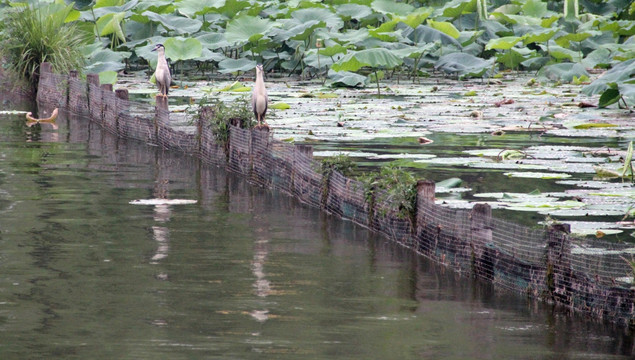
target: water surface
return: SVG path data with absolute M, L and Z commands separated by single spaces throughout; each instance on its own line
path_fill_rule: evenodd
M 361 228 L 306 207 L 284 195 L 257 188 L 220 169 L 200 165 L 196 159 L 105 134 L 85 120 L 61 114 L 58 129 L 24 126 L 23 115 L 0 115 L 0 358 L 5 359 L 526 359 L 627 359 L 633 354 L 633 335 L 609 325 L 588 321 L 518 295 L 495 291 L 490 285 L 466 279 L 390 243 Z M 133 200 L 158 198 L 197 200 L 195 205 L 132 205 Z

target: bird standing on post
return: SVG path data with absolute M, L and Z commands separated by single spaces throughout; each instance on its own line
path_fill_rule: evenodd
M 171 82 L 171 77 L 170 72 L 165 56 L 165 49 L 163 44 L 156 44 L 152 51 L 157 51 L 158 57 L 157 65 L 155 72 L 155 81 L 159 88 L 160 93 L 164 96 L 168 96 L 168 90 L 170 86 Z
M 253 111 L 259 126 L 263 124 L 266 125 L 264 122 L 265 116 L 267 109 L 268 96 L 263 77 L 264 74 L 263 65 L 259 63 L 256 67 L 256 77 L 253 91 L 252 96 L 252 105 Z

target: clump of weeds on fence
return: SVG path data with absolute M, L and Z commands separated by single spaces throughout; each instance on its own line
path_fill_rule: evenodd
M 379 173 L 366 174 L 359 178 L 364 185 L 365 198 L 370 207 L 369 217 L 373 217 L 375 209 L 374 205 L 380 203 L 384 205 L 380 210 L 380 215 L 385 216 L 389 209 L 397 209 L 396 215 L 400 218 L 409 220 L 412 227 L 415 223 L 416 211 L 416 200 L 417 192 L 416 185 L 417 181 L 411 173 L 393 164 L 388 164 L 380 169 Z
M 210 102 L 207 98 L 203 98 L 200 103 L 201 107 L 207 106 L 212 108 L 214 116 L 211 117 L 209 124 L 216 140 L 228 151 L 230 127 L 232 125 L 248 129 L 255 127 L 255 119 L 251 109 L 251 104 L 247 97 L 241 97 L 228 104 L 219 100 L 215 100 Z
M 348 177 L 352 175 L 356 168 L 356 164 L 346 155 L 342 154 L 338 155 L 326 157 L 321 160 L 319 171 L 322 175 L 322 203 L 325 207 L 328 194 L 328 190 L 331 174 L 332 176 L 333 171 L 337 171 Z
M 631 278 L 631 285 L 635 285 L 635 259 L 631 254 L 631 258 L 629 259 L 626 258 L 622 256 L 619 257 L 626 262 L 631 268 L 631 272 L 632 273 L 628 274 Z
M 84 58 L 80 50 L 88 39 L 88 34 L 75 25 L 64 22 L 73 9 L 73 5 L 50 4 L 45 6 L 35 7 L 28 6 L 15 8 L 8 11 L 2 19 L 0 27 L 0 57 L 4 58 L 8 67 L 19 76 L 28 81 L 35 92 L 39 79 L 39 68 L 41 63 L 46 61 L 51 63 L 54 71 L 61 73 L 66 73 L 71 70 L 81 70 L 85 62 Z

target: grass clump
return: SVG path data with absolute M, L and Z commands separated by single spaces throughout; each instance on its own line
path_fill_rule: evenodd
M 206 98 L 201 101 L 201 107 L 206 106 L 211 107 L 214 113 L 210 120 L 210 127 L 217 141 L 225 147 L 227 147 L 229 143 L 230 126 L 232 125 L 248 129 L 253 128 L 256 124 L 252 110 L 250 100 L 245 96 L 243 96 L 226 105 L 223 101 L 215 100 L 210 104 Z
M 37 88 L 40 64 L 46 61 L 51 63 L 54 71 L 64 73 L 74 69 L 79 71 L 86 62 L 80 50 L 90 37 L 74 25 L 65 22 L 72 9 L 72 5 L 49 4 L 38 7 L 27 6 L 14 8 L 5 12 L 0 26 L 0 57 L 4 58 L 7 67 L 13 72 L 29 82 L 33 90 Z
M 409 220 L 412 226 L 415 222 L 416 213 L 417 181 L 413 174 L 393 164 L 382 166 L 379 173 L 365 174 L 358 179 L 364 184 L 366 201 L 371 205 L 371 209 L 375 208 L 375 204 L 380 203 L 384 205 L 379 209 L 381 215 L 385 216 L 388 209 L 397 209 L 396 215 L 400 218 Z
M 342 154 L 326 157 L 321 160 L 319 171 L 322 175 L 322 203 L 325 208 L 326 206 L 328 195 L 328 190 L 331 176 L 334 171 L 337 171 L 348 177 L 351 176 L 356 168 L 356 165 L 349 156 Z

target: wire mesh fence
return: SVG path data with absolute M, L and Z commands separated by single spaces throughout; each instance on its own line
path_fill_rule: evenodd
M 307 204 L 374 230 L 422 255 L 463 273 L 489 280 L 498 287 L 559 304 L 588 315 L 624 324 L 635 325 L 635 289 L 633 282 L 635 245 L 573 238 L 567 234 L 564 224 L 543 228 L 531 228 L 493 217 L 489 205 L 477 204 L 470 210 L 450 209 L 434 203 L 434 183 L 427 181 L 418 182 L 414 212 L 392 201 L 385 192 L 366 189 L 363 183 L 334 171 L 324 174 L 319 162 L 314 159 L 311 146 L 290 144 L 273 139 L 268 129 L 244 129 L 230 125 L 226 143 L 209 125 L 215 114 L 211 108 L 201 108 L 195 126 L 176 121 L 168 110 L 167 99 L 157 98 L 157 106 L 129 101 L 126 91 L 117 90 L 114 94 L 109 86 L 101 86 L 92 77 L 85 83 L 73 71 L 67 76 L 52 73 L 49 67 L 43 65 L 37 101 L 47 106 L 58 106 L 76 114 L 88 116 L 107 131 L 199 157 L 205 163 L 225 167 L 230 171 L 240 174 L 255 184 L 287 193 Z

